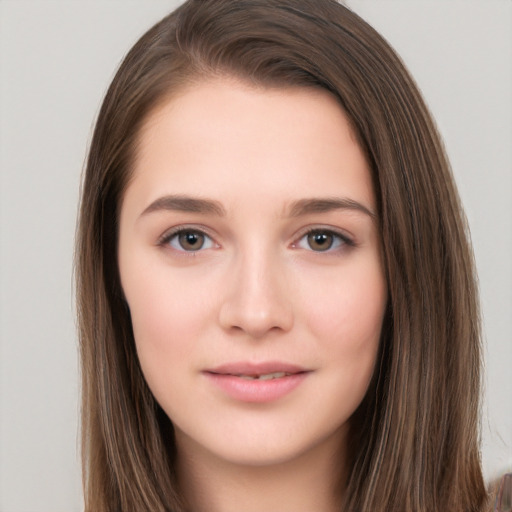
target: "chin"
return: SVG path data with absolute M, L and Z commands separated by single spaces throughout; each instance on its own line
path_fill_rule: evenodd
M 279 466 L 310 461 L 313 465 L 316 457 L 331 457 L 343 448 L 346 437 L 346 428 L 342 426 L 333 432 L 311 433 L 308 437 L 303 430 L 297 436 L 292 432 L 280 432 L 265 430 L 235 429 L 231 432 L 223 432 L 214 437 L 208 436 L 201 440 L 199 436 L 193 439 L 178 430 L 176 437 L 178 452 L 182 451 L 187 452 L 194 445 L 210 458 L 222 462 L 236 466 L 248 468 Z M 246 435 L 240 435 L 242 431 Z

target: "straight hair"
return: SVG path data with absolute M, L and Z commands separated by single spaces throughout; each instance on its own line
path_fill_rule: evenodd
M 77 297 L 82 381 L 82 461 L 86 512 L 142 511 L 175 512 L 186 510 L 175 472 L 176 449 L 171 422 L 155 400 L 146 383 L 137 358 L 129 311 L 121 289 L 117 259 L 119 210 L 133 171 L 141 127 L 156 108 L 193 84 L 219 77 L 231 77 L 260 88 L 316 87 L 326 89 L 338 99 L 369 162 L 376 197 L 384 265 L 389 292 L 376 369 L 368 393 L 350 421 L 349 479 L 343 490 L 345 512 L 396 511 L 404 512 L 483 511 L 487 502 L 479 456 L 480 323 L 474 265 L 466 222 L 440 137 L 420 93 L 398 56 L 381 36 L 355 13 L 333 0 L 189 0 L 142 36 L 123 60 L 101 106 L 90 147 L 84 178 L 76 244 Z

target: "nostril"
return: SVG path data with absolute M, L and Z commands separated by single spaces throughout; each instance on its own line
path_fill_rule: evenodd
M 291 312 L 284 311 L 283 307 L 279 312 L 276 307 L 265 311 L 256 311 L 245 308 L 241 303 L 236 304 L 224 304 L 221 310 L 219 323 L 224 330 L 228 330 L 234 333 L 243 333 L 254 338 L 260 338 L 271 333 L 276 333 L 282 331 L 288 331 L 291 327 L 293 323 Z
M 288 289 L 288 280 L 282 279 L 283 273 L 273 258 L 266 254 L 262 254 L 261 246 L 250 251 L 251 257 L 241 258 L 232 268 L 221 297 L 219 317 L 219 322 L 222 328 L 233 333 L 243 333 L 254 338 L 260 338 L 272 332 L 288 331 L 293 324 L 292 296 Z M 259 251 L 259 255 L 253 255 Z

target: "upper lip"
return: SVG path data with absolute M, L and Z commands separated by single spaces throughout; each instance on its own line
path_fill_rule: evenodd
M 205 371 L 209 373 L 224 375 L 252 375 L 250 376 L 264 375 L 274 373 L 281 373 L 294 374 L 306 372 L 308 370 L 297 365 L 284 362 L 274 361 L 270 361 L 266 362 L 257 363 L 247 362 L 235 362 L 225 363 Z

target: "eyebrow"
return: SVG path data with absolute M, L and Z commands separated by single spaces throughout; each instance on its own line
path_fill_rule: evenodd
M 217 201 L 180 195 L 168 195 L 157 199 L 153 202 L 142 212 L 141 216 L 158 211 L 176 211 L 192 213 L 209 214 L 213 214 L 219 216 L 225 216 L 226 212 L 222 205 Z
M 357 211 L 369 216 L 374 222 L 377 218 L 377 215 L 371 209 L 356 201 L 348 198 L 341 198 L 334 197 L 330 198 L 320 198 L 304 199 L 296 201 L 290 206 L 290 216 L 295 217 L 317 213 L 323 213 L 335 210 L 350 210 Z
M 178 211 L 188 213 L 211 214 L 219 216 L 226 216 L 226 211 L 220 202 L 210 199 L 198 198 L 182 195 L 169 195 L 158 198 L 154 201 L 142 212 L 141 216 L 154 212 L 163 211 Z M 292 202 L 288 210 L 288 217 L 298 217 L 310 214 L 329 212 L 335 210 L 349 210 L 358 211 L 369 216 L 372 220 L 376 220 L 377 216 L 372 210 L 357 201 L 347 198 L 328 197 L 330 198 L 319 198 L 303 199 Z

